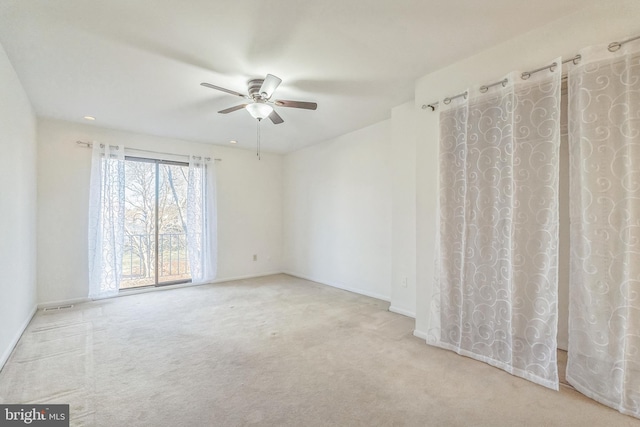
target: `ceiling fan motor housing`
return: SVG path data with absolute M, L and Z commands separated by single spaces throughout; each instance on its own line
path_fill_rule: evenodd
M 264 99 L 263 98 L 262 94 L 258 93 L 264 81 L 264 79 L 253 79 L 248 81 L 247 86 L 248 84 L 248 92 L 251 98 L 255 100 L 262 99 Z

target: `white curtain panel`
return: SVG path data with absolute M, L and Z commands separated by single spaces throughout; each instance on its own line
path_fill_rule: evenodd
M 561 62 L 558 58 L 554 71 L 542 71 L 523 81 L 518 73 L 509 74 L 506 86 L 491 87 L 485 95 L 471 93 L 468 100 L 459 98 L 440 114 L 440 147 L 439 218 L 435 284 L 427 342 L 484 362 L 552 389 L 558 389 L 556 353 L 558 232 L 558 178 L 560 131 Z
M 215 279 L 217 272 L 217 219 L 216 196 L 216 183 L 215 160 L 211 160 L 198 156 L 190 156 L 188 178 L 187 201 L 187 244 L 192 283 L 206 283 Z
M 571 249 L 569 339 L 567 379 L 576 389 L 590 397 L 621 412 L 640 418 L 640 43 L 626 45 L 616 53 L 609 52 L 606 47 L 593 47 L 581 52 L 583 61 L 569 71 L 569 133 L 571 168 Z
M 94 299 L 111 296 L 118 293 L 122 274 L 122 259 L 124 243 L 125 189 L 124 146 L 112 146 L 93 142 L 90 185 L 89 222 L 88 244 L 89 270 L 89 297 Z

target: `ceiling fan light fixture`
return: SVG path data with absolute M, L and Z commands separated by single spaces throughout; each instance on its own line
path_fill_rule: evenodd
M 256 119 L 261 120 L 269 116 L 273 111 L 273 107 L 265 103 L 255 102 L 245 106 L 246 110 Z

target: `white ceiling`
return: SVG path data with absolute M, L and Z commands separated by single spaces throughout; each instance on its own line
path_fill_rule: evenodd
M 52 0 L 1 0 L 0 5 L 0 39 L 38 115 L 85 123 L 83 115 L 96 116 L 95 125 L 149 134 L 217 144 L 238 140 L 238 146 L 249 148 L 255 145 L 256 123 L 244 109 L 224 116 L 216 111 L 241 103 L 242 99 L 198 85 L 203 81 L 245 93 L 247 80 L 273 74 L 284 80 L 273 98 L 318 102 L 318 111 L 277 108 L 285 122 L 277 126 L 266 120 L 262 125 L 264 151 L 287 152 L 349 132 L 390 117 L 390 108 L 412 99 L 415 78 L 575 11 L 597 0 L 315 0 Z

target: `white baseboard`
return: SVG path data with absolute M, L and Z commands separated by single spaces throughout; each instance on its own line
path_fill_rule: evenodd
M 77 298 L 73 299 L 63 300 L 47 302 L 43 303 L 39 303 L 37 306 L 38 309 L 42 309 L 47 308 L 63 306 L 67 305 L 78 304 L 86 302 L 91 300 L 88 298 Z
M 11 354 L 30 322 L 37 311 L 37 306 L 35 304 L 30 313 L 27 317 L 23 322 L 11 341 L 0 357 L 0 370 L 2 369 L 9 358 Z
M 334 282 L 330 282 L 312 277 L 288 271 L 284 271 L 284 275 L 285 274 L 329 286 L 362 295 L 374 298 L 388 302 L 390 302 L 390 296 L 380 294 L 373 292 L 368 291 L 357 288 L 350 287 L 341 283 Z
M 415 319 L 416 315 L 415 313 L 398 307 L 392 305 L 389 307 L 389 311 L 406 316 Z
M 557 348 L 564 351 L 568 351 L 568 342 L 565 340 L 558 340 L 557 343 Z
M 263 277 L 280 274 L 287 274 L 282 271 L 276 271 L 274 272 L 267 272 L 258 274 L 239 276 L 217 279 L 214 281 L 208 283 L 220 283 L 224 282 L 240 280 L 256 278 Z
M 159 287 L 148 287 L 137 289 L 133 289 L 121 292 L 117 295 L 108 298 L 116 298 L 130 295 L 174 289 L 235 281 L 263 277 L 280 274 L 285 274 L 351 292 L 389 302 L 391 297 L 357 288 L 350 287 L 340 283 L 330 282 L 307 276 L 287 271 L 275 271 L 273 272 L 266 272 L 257 274 L 220 278 L 211 282 L 194 284 L 190 283 L 163 286 Z M 75 298 L 73 299 L 45 302 L 38 304 L 38 308 L 56 307 L 65 305 L 76 304 L 92 301 L 90 298 Z M 389 309 L 393 312 L 415 318 L 415 314 L 401 309 Z
M 416 330 L 414 330 L 413 333 L 413 335 L 419 338 L 426 340 L 427 338 L 427 333 L 422 331 Z
M 186 283 L 156 287 L 147 287 L 136 289 L 135 288 L 121 292 L 119 294 L 109 297 L 97 299 L 95 300 L 107 299 L 152 292 L 183 288 L 188 287 L 199 286 L 232 281 L 248 279 L 262 277 L 284 273 L 280 271 L 275 272 L 267 272 L 258 274 L 221 278 L 210 282 L 202 283 Z M 77 298 L 39 303 L 37 308 L 44 308 L 55 307 L 73 304 L 78 304 L 91 301 L 93 300 L 90 298 L 87 297 L 83 298 Z

